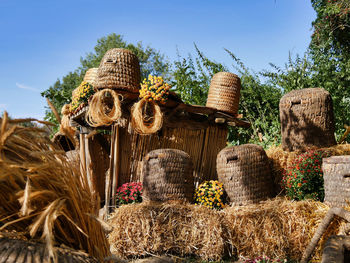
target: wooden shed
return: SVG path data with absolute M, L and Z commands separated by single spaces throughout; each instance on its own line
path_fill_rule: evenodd
M 85 117 L 88 107 L 83 108 L 71 117 L 72 125 L 80 127 L 80 150 L 81 168 L 87 171 L 91 189 L 99 193 L 101 200 L 109 200 L 107 205 L 112 207 L 116 204 L 114 198 L 117 187 L 127 182 L 141 181 L 142 160 L 149 151 L 162 148 L 172 148 L 182 150 L 191 156 L 194 167 L 194 180 L 196 185 L 206 180 L 217 179 L 216 168 L 216 156 L 227 144 L 228 126 L 249 127 L 251 124 L 234 116 L 211 108 L 184 104 L 173 92 L 167 103 L 161 107 L 164 119 L 162 128 L 156 133 L 149 135 L 138 135 L 130 126 L 130 109 L 137 99 L 137 95 L 120 91 L 123 95 L 122 109 L 123 115 L 118 121 L 107 127 L 98 127 L 98 129 L 89 126 L 85 121 Z M 101 135 L 106 133 L 111 135 Z

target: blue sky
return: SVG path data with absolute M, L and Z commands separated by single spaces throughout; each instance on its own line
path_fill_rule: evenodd
M 12 117 L 26 117 L 43 118 L 46 104 L 40 94 L 58 79 L 78 67 L 82 56 L 92 51 L 97 39 L 112 33 L 121 34 L 127 42 L 135 43 L 139 41 L 158 50 L 172 60 L 176 59 L 177 50 L 184 56 L 194 52 L 193 42 L 210 58 L 230 66 L 232 61 L 222 48 L 228 48 L 251 69 L 257 72 L 268 67 L 269 61 L 282 67 L 287 60 L 289 51 L 293 54 L 302 54 L 306 51 L 311 35 L 311 23 L 316 16 L 309 0 L 171 0 L 167 1 L 151 0 L 114 1 L 94 0 L 34 0 L 30 1 L 0 0 L 0 111 L 7 110 Z

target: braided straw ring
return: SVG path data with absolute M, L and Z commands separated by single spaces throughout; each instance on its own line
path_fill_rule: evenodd
M 131 123 L 134 130 L 139 134 L 144 135 L 148 134 L 152 134 L 156 132 L 161 129 L 163 121 L 163 116 L 160 107 L 153 101 L 148 101 L 144 98 L 132 106 L 131 111 Z M 149 109 L 151 113 L 149 116 L 147 113 Z
M 121 107 L 121 103 L 119 99 L 118 94 L 114 91 L 110 89 L 104 89 L 97 92 L 93 95 L 91 100 L 89 104 L 89 108 L 87 113 L 85 117 L 86 121 L 90 126 L 95 127 L 102 126 L 106 126 L 110 125 L 121 117 L 122 113 Z M 113 101 L 112 107 L 106 103 L 106 98 L 110 97 Z

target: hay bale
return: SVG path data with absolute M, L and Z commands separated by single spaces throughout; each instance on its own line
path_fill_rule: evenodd
M 283 176 L 283 172 L 287 170 L 291 166 L 292 162 L 296 159 L 298 155 L 302 153 L 301 151 L 295 151 L 291 152 L 283 150 L 282 146 L 281 145 L 277 146 L 273 146 L 266 150 L 266 153 L 270 161 L 272 169 L 272 173 L 274 177 L 275 188 L 279 191 L 281 191 L 281 187 L 280 184 Z M 327 156 L 350 155 L 350 144 L 340 144 L 336 145 L 326 148 L 313 148 L 319 150 L 324 151 Z
M 111 252 L 123 258 L 144 256 L 151 254 L 157 254 L 174 253 L 181 256 L 190 255 L 195 255 L 205 260 L 219 260 L 223 257 L 225 250 L 225 237 L 226 231 L 222 222 L 222 217 L 220 213 L 201 206 L 192 205 L 187 203 L 181 203 L 169 202 L 163 203 L 149 202 L 138 204 L 125 205 L 120 207 L 111 216 L 109 223 L 115 229 L 110 233 L 108 237 L 111 247 Z
M 97 215 L 99 208 L 97 197 L 90 193 L 86 175 L 81 174 L 78 167 L 69 162 L 64 151 L 60 150 L 50 139 L 42 129 L 10 125 L 6 112 L 0 123 L 0 167 L 1 171 L 0 182 L 0 231 L 16 232 L 28 239 L 41 240 L 45 242 L 49 256 L 54 258 L 55 252 L 54 245 L 62 244 L 73 249 L 81 249 L 100 260 L 109 255 L 109 246 L 102 227 L 91 215 Z
M 219 181 L 223 183 L 225 191 L 227 192 L 229 202 L 234 205 L 244 205 L 258 202 L 272 197 L 274 191 L 274 187 L 267 155 L 262 147 L 254 144 L 247 144 L 243 145 L 227 147 L 218 153 L 217 160 L 217 172 Z
M 284 95 L 281 99 L 279 105 L 282 136 L 282 146 L 284 150 L 291 151 L 305 150 L 310 147 L 329 147 L 336 144 L 334 133 L 335 129 L 334 115 L 333 112 L 332 99 L 329 93 L 325 90 L 321 88 L 307 88 L 309 89 L 294 90 Z
M 281 198 L 278 198 L 258 204 L 240 207 L 231 207 L 224 210 L 224 216 L 226 227 L 229 233 L 229 238 L 228 242 L 237 250 L 238 255 L 250 258 L 254 258 L 263 255 L 273 258 L 288 258 L 296 260 L 300 260 L 303 252 L 311 240 L 319 224 L 328 211 L 329 207 L 322 203 L 314 201 L 300 201 L 296 202 Z M 336 219 L 328 229 L 320 243 L 314 255 L 314 260 L 320 260 L 322 248 L 329 236 L 336 234 L 340 228 L 340 221 Z

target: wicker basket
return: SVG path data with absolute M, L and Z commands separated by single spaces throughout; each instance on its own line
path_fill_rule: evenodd
M 257 203 L 270 197 L 272 197 L 274 190 L 273 181 L 269 165 L 268 158 L 263 148 L 260 146 L 252 144 L 246 144 L 244 145 L 228 147 L 219 152 L 217 159 L 217 172 L 219 181 L 223 183 L 226 192 L 230 203 L 234 205 L 243 205 Z
M 4 238 L 0 238 L 0 262 L 16 262 L 20 263 L 24 262 L 28 263 L 32 263 L 51 262 L 49 261 L 45 252 L 45 244 L 21 240 Z M 55 250 L 57 254 L 57 262 L 83 263 L 97 263 L 99 261 L 89 256 L 85 253 L 66 248 L 60 248 L 56 247 Z
M 98 69 L 96 83 L 96 89 L 103 89 L 107 88 L 112 89 L 120 89 L 135 93 L 139 93 L 140 79 L 140 67 L 138 58 L 130 51 L 126 49 L 119 48 L 115 48 L 106 52 L 104 56 Z
M 240 95 L 241 84 L 240 79 L 237 75 L 229 72 L 220 72 L 215 74 L 212 78 L 210 86 L 207 100 L 206 107 L 212 108 L 235 115 L 238 111 Z
M 327 241 L 325 244 L 323 251 L 322 258 L 322 262 L 320 263 L 339 263 L 350 262 L 350 236 L 338 235 L 340 236 L 331 236 Z
M 282 144 L 283 150 L 290 151 L 303 151 L 311 147 L 328 147 L 336 144 L 334 133 L 335 129 L 332 101 L 330 94 L 322 88 L 311 88 L 307 89 L 295 90 L 288 93 L 281 98 L 279 106 L 282 135 Z
M 144 200 L 160 201 L 175 200 L 185 200 L 191 202 L 193 198 L 194 190 L 193 168 L 191 159 L 189 155 L 181 150 L 173 149 L 158 149 L 150 152 L 146 155 L 143 161 L 142 179 L 143 185 L 143 196 Z
M 323 159 L 322 167 L 324 175 L 324 179 L 325 201 L 328 205 L 338 207 L 345 207 L 348 205 L 346 201 L 350 201 L 350 155 L 346 156 L 334 156 L 327 158 Z
M 83 81 L 86 82 L 90 83 L 92 86 L 95 86 L 97 77 L 98 68 L 90 68 L 86 73 L 84 77 Z

